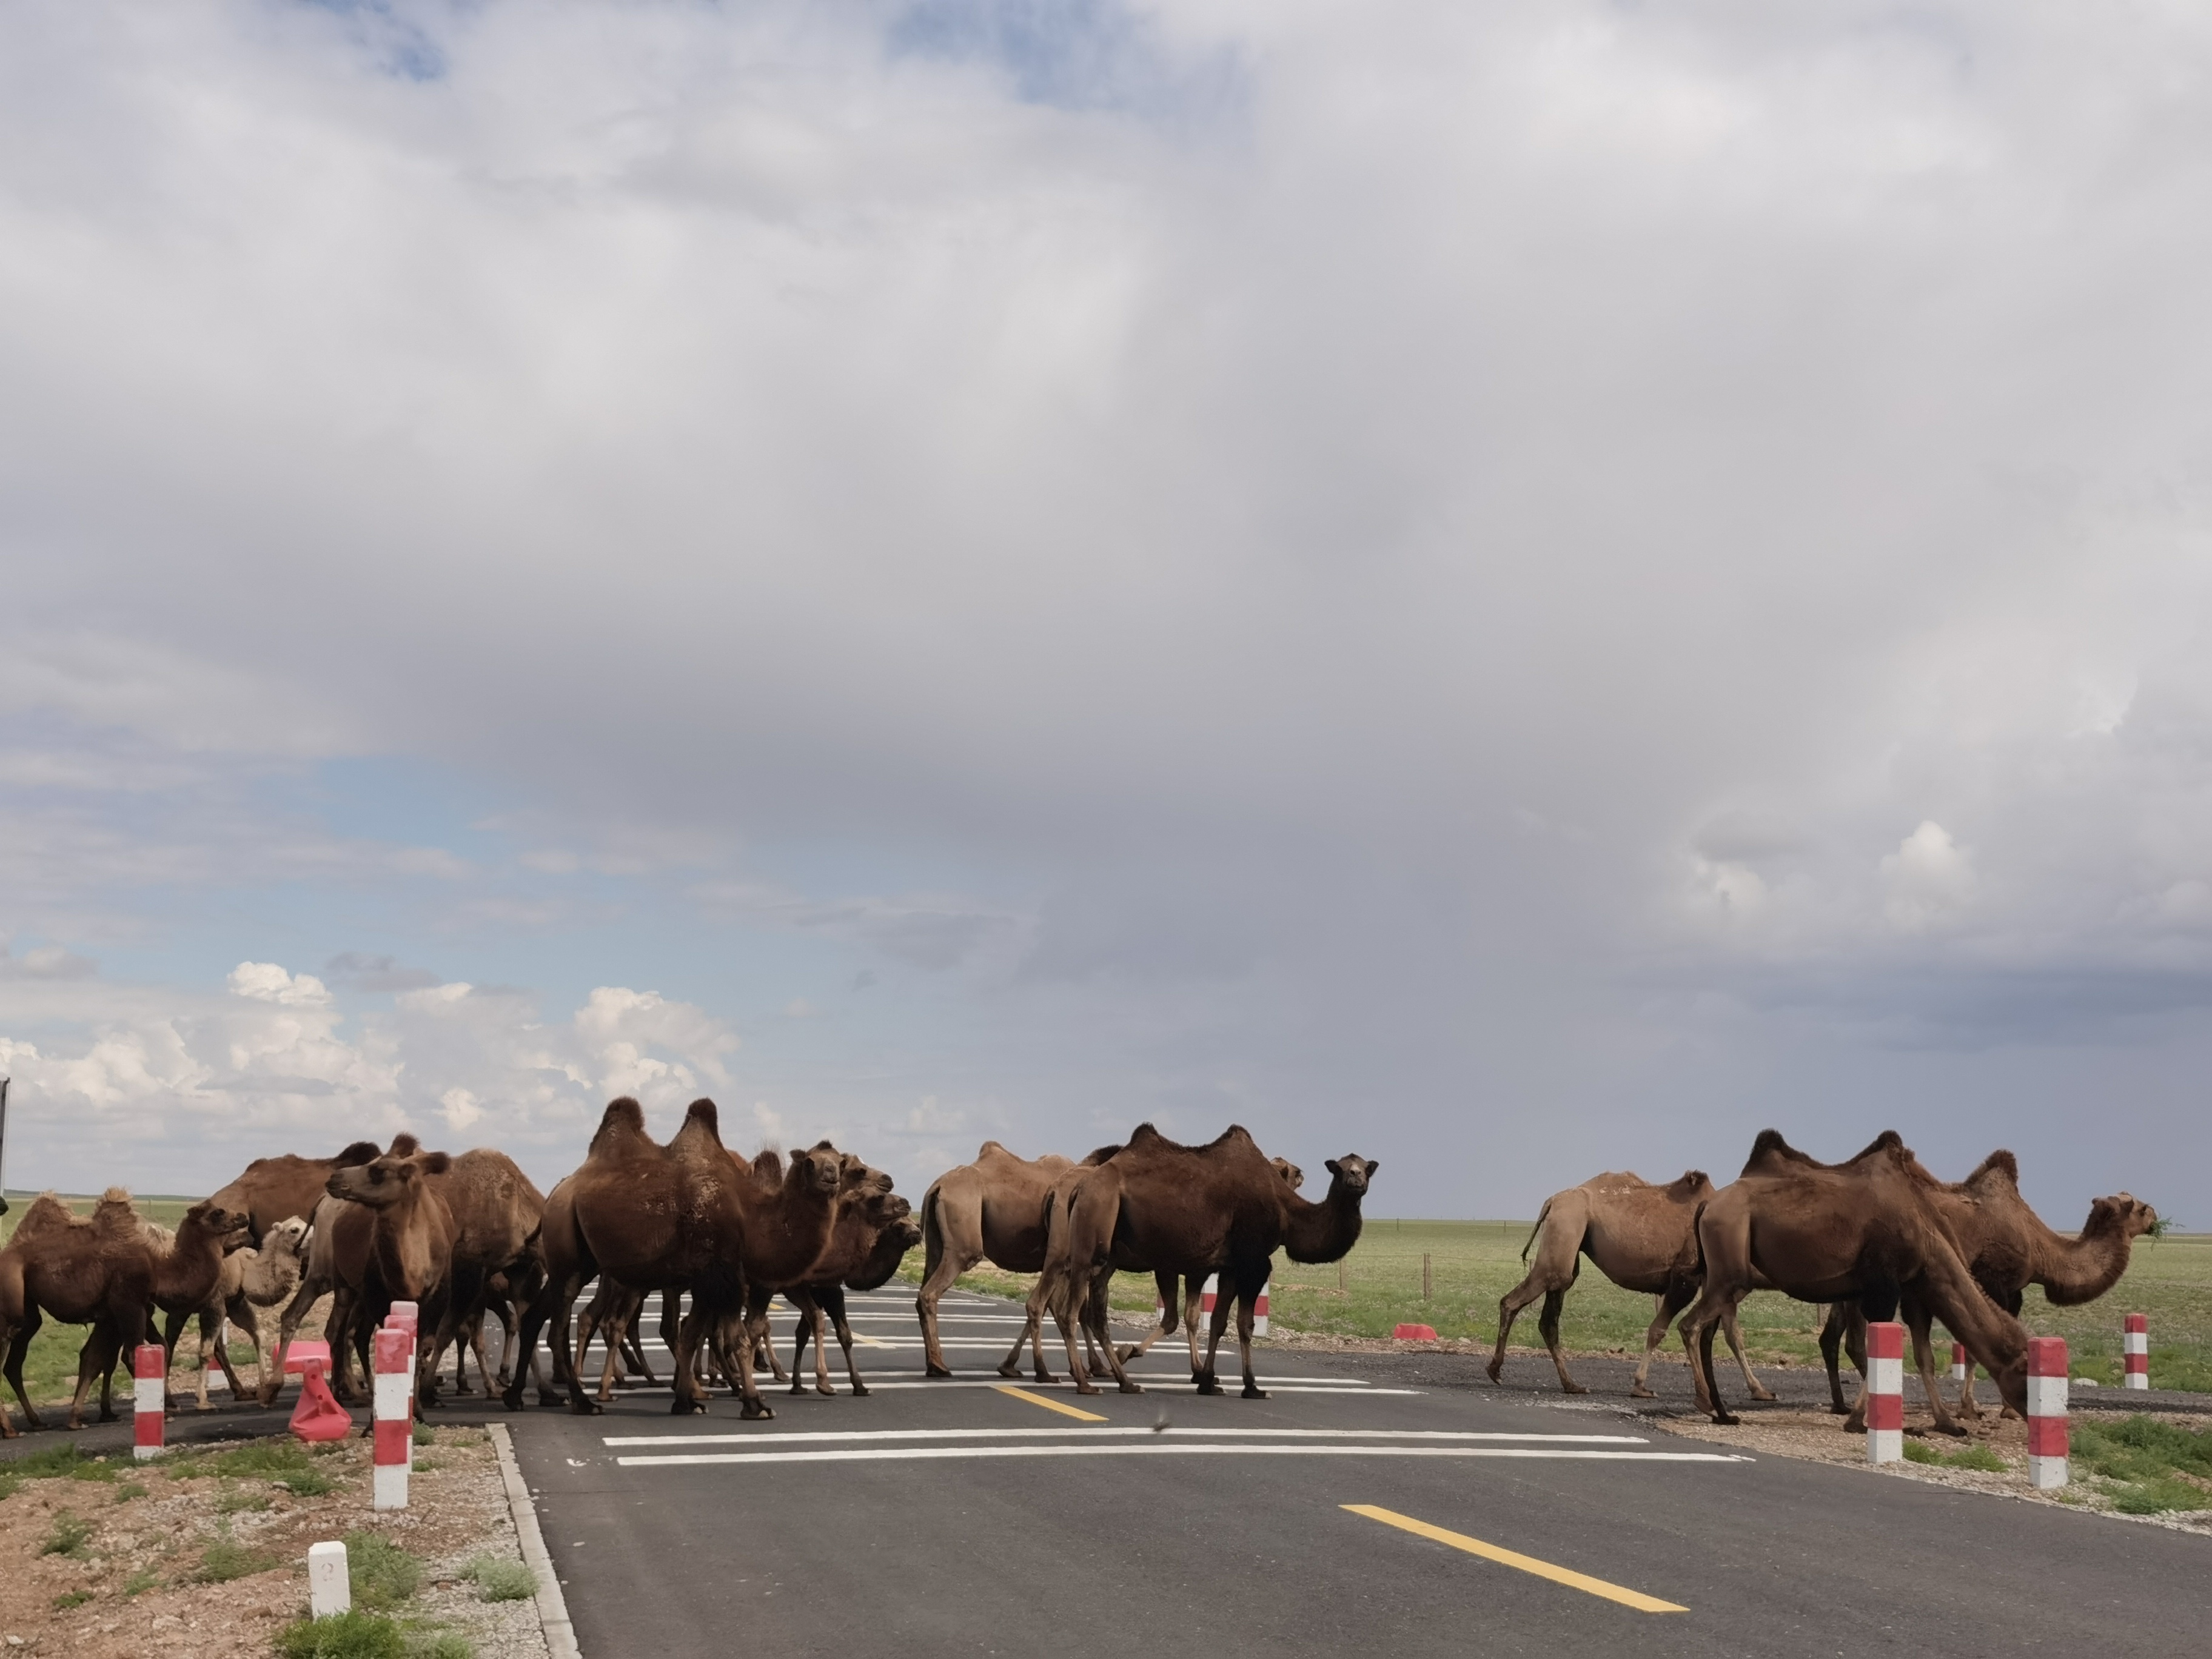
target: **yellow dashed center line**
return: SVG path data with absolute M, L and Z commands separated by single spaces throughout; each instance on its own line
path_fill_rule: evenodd
M 1688 1608 L 1532 1558 L 1377 1506 L 1346 1504 L 1341 1507 L 1351 1512 L 1498 1563 L 1648 1613 L 1681 1613 Z
M 1073 1419 L 1087 1422 L 1107 1422 L 1107 1418 L 1019 1387 L 1010 1385 L 996 1385 L 996 1391 Z

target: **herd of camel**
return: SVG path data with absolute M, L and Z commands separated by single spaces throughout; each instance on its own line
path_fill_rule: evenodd
M 84 1218 L 48 1194 L 32 1203 L 0 1259 L 0 1364 L 31 1427 L 41 1425 L 21 1380 L 27 1345 L 45 1318 L 88 1325 L 69 1421 L 80 1427 L 94 1382 L 108 1420 L 115 1365 L 155 1329 L 171 1353 L 186 1322 L 200 1321 L 203 1406 L 209 1358 L 244 1397 L 223 1334 L 230 1326 L 254 1342 L 263 1403 L 274 1401 L 301 1320 L 326 1295 L 332 1389 L 357 1405 L 372 1333 L 400 1300 L 419 1307 L 418 1402 L 435 1403 L 444 1353 L 455 1348 L 454 1391 L 466 1394 L 469 1354 L 489 1391 L 483 1326 L 488 1313 L 507 1328 L 499 1380 L 508 1408 L 521 1408 L 527 1379 L 542 1403 L 595 1413 L 624 1368 L 653 1380 L 635 1331 L 648 1297 L 659 1291 L 676 1413 L 701 1412 L 715 1375 L 737 1391 L 746 1419 L 773 1417 L 754 1378 L 758 1364 L 785 1376 L 767 1340 L 769 1305 L 780 1294 L 799 1313 L 790 1377 L 795 1393 L 810 1339 L 817 1390 L 830 1395 L 823 1322 L 835 1327 L 855 1395 L 864 1395 L 844 1297 L 886 1283 L 916 1243 L 926 1244 L 928 1275 L 917 1302 L 931 1376 L 946 1376 L 935 1310 L 944 1290 L 979 1261 L 1038 1275 L 1022 1335 L 1000 1371 L 1016 1376 L 1024 1342 L 1048 1382 L 1040 1326 L 1048 1313 L 1059 1326 L 1076 1388 L 1097 1394 L 1096 1371 L 1136 1393 L 1123 1363 L 1175 1328 L 1176 1284 L 1187 1285 L 1189 1318 L 1209 1274 L 1226 1284 L 1203 1361 L 1191 1334 L 1193 1381 L 1215 1394 L 1214 1359 L 1234 1307 L 1247 1396 L 1263 1397 L 1251 1364 L 1253 1310 L 1278 1249 L 1298 1261 L 1334 1261 L 1355 1243 L 1373 1163 L 1352 1155 L 1328 1163 L 1331 1187 L 1320 1204 L 1299 1197 L 1302 1171 L 1265 1154 L 1240 1127 L 1200 1147 L 1170 1141 L 1150 1125 L 1081 1160 L 1021 1160 L 994 1142 L 928 1188 L 918 1222 L 887 1174 L 829 1144 L 744 1159 L 723 1146 L 714 1102 L 696 1101 L 668 1143 L 652 1139 L 636 1100 L 610 1103 L 580 1166 L 544 1195 L 501 1152 L 433 1152 L 404 1133 L 385 1148 L 359 1141 L 332 1158 L 264 1158 L 185 1215 L 173 1233 L 139 1218 L 125 1191 L 112 1188 Z M 1107 1323 L 1108 1288 L 1117 1269 L 1155 1273 L 1170 1310 L 1146 1344 L 1117 1352 Z M 584 1358 L 595 1334 L 607 1351 L 598 1390 L 586 1394 Z M 264 1345 L 257 1310 L 282 1304 L 274 1343 Z M 539 1333 L 549 1335 L 552 1385 L 537 1365 Z M 19 1432 L 0 1406 L 0 1434 Z
M 200 1325 L 202 1407 L 210 1358 L 243 1398 L 223 1335 L 234 1326 L 255 1346 L 262 1402 L 274 1401 L 301 1320 L 327 1295 L 332 1388 L 350 1404 L 362 1398 L 353 1371 L 394 1302 L 414 1301 L 428 1333 L 417 1358 L 417 1401 L 435 1403 L 444 1353 L 455 1348 L 454 1391 L 465 1395 L 470 1353 L 487 1392 L 486 1314 L 506 1328 L 498 1382 L 508 1409 L 521 1409 L 527 1377 L 542 1403 L 596 1413 L 624 1370 L 654 1382 L 636 1329 L 649 1297 L 659 1291 L 676 1413 L 701 1412 L 716 1376 L 737 1392 L 744 1418 L 771 1418 L 754 1371 L 786 1375 L 768 1340 L 768 1308 L 779 1294 L 799 1313 L 789 1380 L 797 1393 L 810 1340 L 817 1390 L 830 1395 L 824 1322 L 836 1329 L 854 1395 L 864 1395 L 844 1297 L 884 1285 L 917 1243 L 927 1255 L 917 1306 L 928 1376 L 950 1376 L 939 1333 L 939 1299 L 979 1263 L 1038 1276 L 1001 1376 L 1020 1377 L 1023 1347 L 1048 1383 L 1042 1321 L 1055 1322 L 1075 1389 L 1095 1395 L 1100 1373 L 1135 1393 L 1126 1364 L 1182 1325 L 1198 1390 L 1218 1394 L 1215 1359 L 1234 1314 L 1246 1398 L 1263 1398 L 1251 1360 L 1255 1307 L 1279 1250 L 1296 1263 L 1338 1261 L 1357 1242 L 1375 1163 L 1351 1153 L 1327 1163 L 1330 1185 L 1319 1203 L 1302 1197 L 1303 1172 L 1233 1126 L 1204 1146 L 1176 1144 L 1148 1124 L 1082 1158 L 1022 1159 L 994 1141 L 930 1185 L 917 1218 L 887 1174 L 829 1144 L 744 1159 L 723 1146 L 714 1102 L 696 1101 L 668 1143 L 652 1139 L 636 1100 L 610 1103 L 581 1165 L 544 1195 L 501 1152 L 431 1152 L 404 1133 L 385 1148 L 358 1141 L 332 1158 L 261 1158 L 167 1231 L 140 1218 L 119 1188 L 81 1218 L 49 1194 L 32 1203 L 0 1261 L 0 1364 L 31 1427 L 41 1426 L 21 1378 L 27 1344 L 46 1317 L 88 1326 L 69 1426 L 79 1427 L 94 1381 L 108 1420 L 113 1368 L 155 1328 L 171 1353 L 186 1322 Z M 2027 1332 L 2017 1316 L 2028 1284 L 2067 1304 L 2101 1296 L 2125 1271 L 2131 1240 L 2156 1225 L 2153 1210 L 2124 1194 L 2097 1200 L 2078 1238 L 2047 1229 L 2021 1199 L 2013 1155 L 1996 1152 L 1961 1183 L 1938 1182 L 1891 1131 L 1843 1164 L 1817 1162 L 1765 1131 L 1738 1181 L 1719 1190 L 1699 1171 L 1663 1187 L 1609 1173 L 1547 1200 L 1524 1255 L 1531 1269 L 1500 1304 L 1494 1382 L 1516 1316 L 1540 1297 L 1540 1328 L 1566 1391 L 1579 1394 L 1559 1347 L 1559 1309 L 1585 1255 L 1613 1282 L 1657 1299 L 1632 1392 L 1647 1397 L 1650 1360 L 1678 1315 L 1701 1410 L 1729 1424 L 1713 1372 L 1713 1334 L 1724 1329 L 1753 1396 L 1771 1400 L 1744 1360 L 1735 1310 L 1754 1288 L 1830 1305 L 1821 1339 L 1836 1411 L 1844 1412 L 1837 1356 L 1845 1349 L 1863 1374 L 1865 1321 L 1903 1317 L 1940 1431 L 1962 1433 L 1934 1386 L 1929 1324 L 1938 1319 L 1990 1372 L 2008 1407 L 2025 1413 Z M 1108 1322 L 1114 1273 L 1151 1273 L 1164 1312 L 1144 1342 L 1117 1350 Z M 1202 1356 L 1197 1330 L 1202 1284 L 1217 1274 L 1220 1288 Z M 586 1393 L 585 1358 L 595 1334 L 606 1349 L 598 1389 Z M 274 1345 L 264 1345 L 257 1310 L 282 1304 Z M 552 1384 L 537 1364 L 539 1333 L 548 1335 Z M 1960 1410 L 1977 1416 L 1970 1381 Z M 18 1433 L 0 1404 L 0 1435 Z

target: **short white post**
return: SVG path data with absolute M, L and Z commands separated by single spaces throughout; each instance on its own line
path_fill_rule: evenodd
M 2148 1389 L 2149 1386 L 2148 1370 L 2148 1316 L 2142 1314 L 2127 1314 L 2124 1319 L 2124 1386 L 2130 1389 Z
M 1952 1352 L 1949 1376 L 1952 1381 L 1962 1383 L 1966 1380 L 1969 1365 L 1967 1352 L 1963 1343 L 1954 1341 L 1952 1346 Z
M 167 1351 L 161 1343 L 138 1345 L 133 1355 L 134 1398 L 134 1459 L 143 1462 L 160 1458 L 165 1451 L 167 1380 Z
M 409 1475 L 412 1460 L 411 1344 L 407 1332 L 386 1327 L 374 1335 L 374 1509 L 381 1511 L 407 1507 Z
M 1899 1322 L 1869 1322 L 1867 1328 L 1868 1364 L 1865 1421 L 1868 1462 L 1877 1466 L 1903 1460 L 1902 1381 L 1905 1329 Z
M 2031 1486 L 2040 1491 L 2063 1487 L 2069 1483 L 2068 1382 L 2069 1360 L 2064 1339 L 2037 1336 L 2029 1341 L 2027 1389 L 2028 1466 Z
M 308 1571 L 311 1595 L 311 1617 L 319 1620 L 348 1613 L 351 1607 L 348 1556 L 345 1545 L 338 1540 L 313 1543 L 308 1553 Z

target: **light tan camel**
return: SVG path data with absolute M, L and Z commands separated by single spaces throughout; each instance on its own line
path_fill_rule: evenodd
M 291 1154 L 253 1160 L 240 1176 L 213 1195 L 210 1200 L 230 1211 L 249 1216 L 253 1242 L 258 1245 L 272 1228 L 289 1218 L 311 1218 L 335 1169 L 364 1164 L 380 1154 L 375 1143 L 363 1140 L 351 1144 L 332 1158 L 310 1158 Z
M 1500 1300 L 1496 1347 L 1486 1370 L 1492 1382 L 1498 1382 L 1511 1328 L 1520 1311 L 1541 1297 L 1539 1328 L 1565 1394 L 1586 1393 L 1571 1376 L 1560 1346 L 1559 1322 L 1565 1295 L 1576 1281 L 1584 1254 L 1613 1283 L 1626 1290 L 1653 1294 L 1656 1316 L 1646 1331 L 1644 1352 L 1630 1391 L 1631 1398 L 1653 1398 L 1647 1380 L 1651 1360 L 1674 1319 L 1694 1298 L 1701 1279 L 1694 1223 L 1698 1209 L 1716 1190 L 1705 1171 L 1689 1170 L 1674 1182 L 1656 1186 L 1632 1172 L 1607 1172 L 1547 1199 L 1522 1257 L 1535 1256 L 1524 1279 Z M 1776 1397 L 1755 1378 L 1746 1359 L 1736 1312 L 1732 1307 L 1723 1316 L 1722 1326 L 1752 1397 L 1765 1401 Z
M 2125 1193 L 2094 1200 L 2081 1234 L 2069 1239 L 2045 1224 L 2020 1194 L 2017 1159 L 2008 1150 L 1991 1153 L 1962 1182 L 1940 1185 L 1935 1199 L 1977 1282 L 1990 1299 L 2018 1318 L 2027 1285 L 2041 1285 L 2053 1305 L 2079 1305 L 2105 1295 L 2123 1276 L 2130 1261 L 2132 1240 L 2155 1228 L 2156 1211 Z M 1854 1304 L 1832 1304 L 1820 1339 L 1835 1413 L 1847 1415 L 1846 1431 L 1863 1430 L 1864 1394 L 1850 1407 L 1844 1403 L 1838 1349 L 1847 1348 L 1863 1374 L 1865 1318 Z M 1913 1334 L 1916 1364 L 1939 1431 L 1960 1434 L 1937 1388 L 1929 1313 L 1915 1296 L 1902 1298 L 1901 1311 Z M 1972 1387 L 1975 1362 L 1971 1359 L 1957 1410 L 1970 1420 L 1981 1416 Z
M 264 1352 L 257 1310 L 289 1300 L 304 1273 L 309 1223 L 295 1215 L 270 1227 L 259 1249 L 243 1247 L 225 1256 L 214 1291 L 197 1312 L 199 1346 L 196 1395 L 198 1410 L 209 1410 L 208 1376 L 210 1365 L 220 1365 L 234 1400 L 243 1401 L 247 1395 L 228 1352 L 227 1331 L 234 1326 L 252 1344 L 256 1356 L 257 1387 L 265 1379 L 267 1355 Z M 169 1312 L 162 1335 L 165 1346 L 173 1357 L 178 1338 L 192 1312 L 182 1310 Z
M 1772 1288 L 1808 1303 L 1855 1301 L 1869 1318 L 1890 1319 L 1904 1295 L 1911 1295 L 1984 1357 L 2004 1399 L 2025 1413 L 2027 1331 L 1983 1293 L 1951 1235 L 1938 1201 L 1941 1187 L 1891 1130 L 1843 1165 L 1823 1165 L 1790 1147 L 1778 1132 L 1762 1131 L 1740 1178 L 1706 1202 L 1697 1226 L 1706 1273 L 1697 1300 L 1680 1324 L 1701 1408 L 1723 1425 L 1736 1421 L 1720 1400 L 1712 1367 L 1712 1341 L 1720 1317 L 1754 1288 Z
M 960 1276 L 986 1260 L 1007 1273 L 1033 1273 L 1044 1267 L 1048 1235 L 1046 1206 L 1055 1181 L 1075 1165 L 1064 1157 L 1049 1153 L 1034 1161 L 1021 1158 L 994 1140 L 985 1141 L 974 1163 L 948 1170 L 929 1186 L 921 1207 L 926 1272 L 915 1304 L 924 1341 L 926 1376 L 949 1379 L 953 1374 L 945 1358 L 939 1328 L 938 1303 Z M 1039 1380 L 1053 1380 L 1042 1356 L 1038 1322 L 1032 1318 L 1000 1373 L 1018 1376 L 1018 1356 L 1023 1342 L 1030 1345 Z M 1094 1164 L 1112 1148 L 1102 1148 L 1085 1161 Z
M 44 1316 L 94 1328 L 80 1354 L 78 1380 L 68 1426 L 82 1427 L 84 1400 L 94 1378 L 102 1379 L 101 1421 L 114 1420 L 108 1380 L 120 1356 L 146 1341 L 154 1306 L 203 1304 L 220 1273 L 223 1255 L 246 1237 L 246 1218 L 209 1200 L 188 1209 L 166 1250 L 148 1236 L 125 1190 L 110 1188 L 88 1220 L 80 1221 L 49 1194 L 34 1201 L 0 1257 L 0 1351 L 6 1354 L 4 1371 L 32 1428 L 42 1425 L 21 1382 L 22 1360 Z M 0 1438 L 17 1433 L 0 1406 Z
M 695 1364 L 699 1347 L 728 1316 L 743 1316 L 744 1278 L 796 1279 L 821 1255 L 828 1242 L 841 1189 L 867 1179 L 825 1142 L 794 1156 L 782 1187 L 771 1195 L 753 1189 L 720 1140 L 717 1110 L 711 1100 L 695 1101 L 677 1135 L 665 1147 L 647 1136 L 639 1103 L 627 1096 L 609 1104 L 583 1163 L 548 1200 L 543 1232 L 548 1284 L 524 1316 L 520 1346 L 526 1358 L 549 1322 L 556 1342 L 567 1343 L 569 1308 L 584 1281 L 602 1273 L 634 1289 L 688 1288 L 693 1306 L 678 1328 L 672 1411 L 687 1414 L 706 1409 Z M 734 1374 L 748 1419 L 773 1417 L 744 1363 Z M 572 1411 L 599 1411 L 582 1389 L 580 1362 L 572 1350 L 566 1361 Z M 522 1407 L 519 1369 L 504 1397 L 509 1410 Z
M 1301 1264 L 1338 1261 L 1352 1249 L 1361 1230 L 1361 1205 L 1376 1165 L 1354 1154 L 1328 1162 L 1332 1185 L 1322 1204 L 1309 1203 L 1291 1189 L 1240 1125 L 1201 1147 L 1171 1142 L 1149 1123 L 1139 1126 L 1127 1145 L 1089 1171 L 1052 1216 L 1048 1261 L 1030 1301 L 1033 1308 L 1049 1303 L 1060 1323 L 1084 1322 L 1097 1333 L 1118 1387 L 1124 1392 L 1142 1391 L 1127 1375 L 1104 1323 L 1108 1293 L 1115 1270 L 1220 1278 L 1206 1356 L 1194 1381 L 1200 1394 L 1219 1394 L 1215 1360 L 1235 1303 L 1245 1398 L 1263 1398 L 1250 1359 L 1254 1305 L 1268 1277 L 1276 1249 Z M 1066 1345 L 1077 1391 L 1095 1393 L 1070 1338 Z

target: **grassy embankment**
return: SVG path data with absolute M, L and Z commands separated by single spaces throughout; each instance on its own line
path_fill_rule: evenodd
M 1374 1219 L 1339 1273 L 1337 1266 L 1306 1267 L 1279 1261 L 1270 1295 L 1272 1317 L 1289 1330 L 1387 1338 L 1398 1322 L 1429 1323 L 1445 1339 L 1492 1341 L 1498 1300 L 1525 1272 L 1519 1255 L 1533 1223 Z M 2075 1374 L 2114 1386 L 2119 1382 L 2121 1314 L 2135 1310 L 2149 1315 L 2154 1384 L 2212 1392 L 2212 1234 L 2137 1240 L 2129 1274 L 2112 1294 L 2081 1308 L 2057 1309 L 2031 1288 L 2022 1316 L 2033 1332 L 2067 1337 Z M 1618 1290 L 1586 1261 L 1562 1313 L 1562 1340 L 1570 1351 L 1638 1352 L 1653 1309 L 1650 1297 Z M 1747 1346 L 1755 1364 L 1819 1364 L 1813 1307 L 1761 1291 L 1747 1299 L 1741 1314 Z M 1150 1310 L 1154 1296 L 1149 1279 L 1118 1275 L 1113 1297 L 1117 1309 Z M 962 1281 L 975 1289 L 1025 1294 L 1029 1279 L 984 1270 Z M 1540 1303 L 1525 1310 L 1514 1330 L 1514 1346 L 1541 1349 L 1535 1322 Z M 902 1277 L 918 1283 L 922 1257 L 918 1250 L 907 1261 Z M 1422 1299 L 1423 1255 L 1430 1258 L 1431 1297 Z M 1668 1353 L 1680 1354 L 1672 1337 Z

